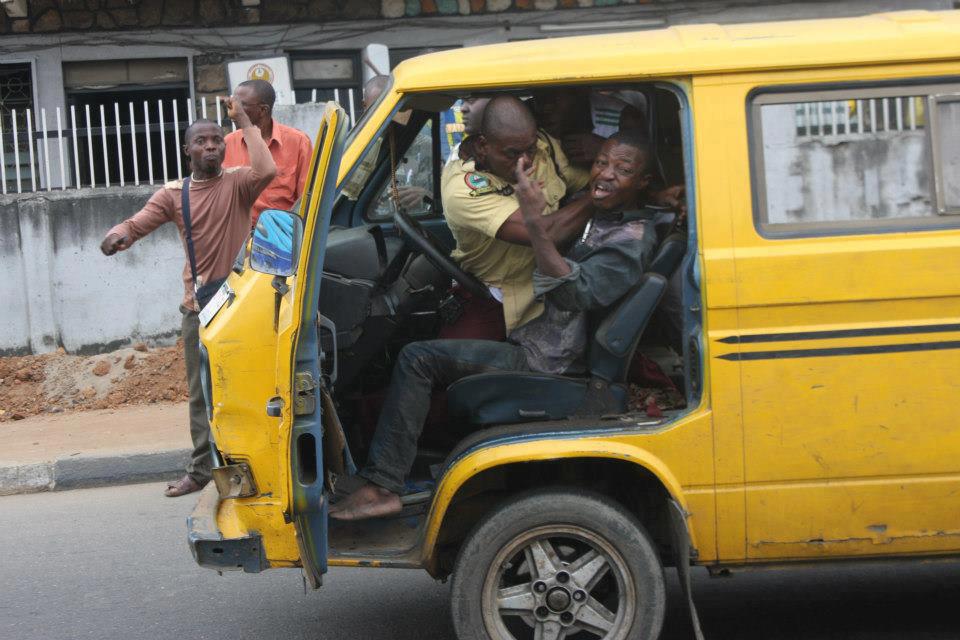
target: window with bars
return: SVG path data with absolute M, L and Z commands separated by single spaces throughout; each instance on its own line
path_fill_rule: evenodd
M 960 213 L 960 95 L 960 85 L 919 85 L 896 87 L 818 89 L 814 91 L 762 92 L 751 98 L 751 156 L 758 230 L 776 236 L 869 232 L 950 226 L 960 223 L 943 215 Z
M 185 171 L 186 160 L 177 145 L 188 120 L 189 79 L 186 58 L 67 62 L 63 64 L 64 82 L 69 120 L 66 124 L 68 128 L 76 127 L 79 156 L 88 155 L 87 161 L 78 163 L 79 183 L 88 186 L 108 184 L 120 175 L 131 176 L 140 168 L 154 167 L 157 175 L 175 176 Z
M 342 105 L 349 117 L 352 125 L 360 114 L 362 94 L 362 63 L 359 51 L 304 51 L 290 53 L 291 75 L 296 103 L 335 101 Z
M 0 154 L 2 154 L 2 168 L 4 182 L 15 180 L 18 175 L 22 176 L 30 174 L 30 144 L 27 137 L 18 134 L 29 129 L 28 124 L 33 126 L 33 85 L 31 63 L 8 63 L 0 65 L 0 130 L 3 134 L 0 138 Z
M 822 136 L 844 136 L 848 137 L 867 136 L 880 133 L 922 129 L 926 126 L 925 107 L 925 99 L 921 96 L 898 96 L 890 97 L 797 103 L 794 107 L 798 138 L 814 138 Z

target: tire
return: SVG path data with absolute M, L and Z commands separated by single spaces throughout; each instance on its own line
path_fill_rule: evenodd
M 657 640 L 661 631 L 666 605 L 663 568 L 647 533 L 637 519 L 608 497 L 586 490 L 557 488 L 527 491 L 497 507 L 475 527 L 460 550 L 452 576 L 451 613 L 458 640 L 549 640 L 555 638 L 601 638 L 605 640 Z

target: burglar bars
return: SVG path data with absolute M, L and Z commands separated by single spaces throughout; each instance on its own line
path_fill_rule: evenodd
M 186 161 L 180 150 L 183 129 L 195 120 L 194 100 L 175 100 L 70 105 L 68 111 L 57 107 L 51 116 L 46 108 L 13 110 L 7 115 L 0 116 L 0 193 L 7 194 L 57 190 L 151 184 L 182 178 L 186 169 Z M 218 97 L 215 108 L 218 122 L 222 123 L 225 112 Z M 196 106 L 204 117 L 209 109 L 205 97 Z
M 356 118 L 355 91 L 352 87 L 345 89 L 347 96 L 347 107 L 344 108 L 348 115 L 351 129 L 356 123 Z M 333 101 L 339 104 L 343 107 L 340 97 L 340 89 L 335 88 L 333 91 Z M 311 90 L 310 103 L 316 103 L 318 96 L 318 90 L 315 88 Z
M 832 137 L 853 137 L 872 136 L 886 132 L 898 132 L 925 128 L 924 105 L 924 98 L 917 96 L 897 97 L 868 98 L 833 101 L 809 102 L 796 105 L 795 113 L 797 137 L 807 139 L 828 139 Z
M 183 130 L 198 117 L 213 119 L 223 127 L 226 116 L 225 109 L 219 96 L 210 104 L 205 96 L 198 101 L 181 99 L 120 103 L 70 105 L 69 110 L 55 109 L 51 118 L 47 108 L 12 110 L 8 116 L 0 115 L 0 193 L 5 194 L 59 190 L 148 184 L 153 185 L 184 176 L 187 166 L 181 148 Z M 343 96 L 351 127 L 355 124 L 358 104 L 355 89 L 333 90 L 334 100 L 339 103 Z M 311 102 L 317 102 L 317 90 L 311 90 Z

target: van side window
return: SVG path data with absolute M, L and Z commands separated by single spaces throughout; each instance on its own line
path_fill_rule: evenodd
M 944 218 L 945 214 L 960 213 L 960 95 L 945 96 L 949 87 L 940 86 L 865 89 L 820 90 L 807 93 L 760 93 L 751 100 L 751 147 L 757 227 L 764 235 L 791 236 L 876 232 L 960 225 L 960 219 Z M 939 124 L 939 135 L 931 132 Z
M 951 215 L 960 214 L 960 143 L 960 93 L 930 96 L 931 125 L 931 137 L 933 141 L 933 154 L 936 183 L 937 209 L 940 214 Z

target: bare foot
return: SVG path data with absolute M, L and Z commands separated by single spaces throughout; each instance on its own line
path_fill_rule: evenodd
M 340 520 L 359 520 L 386 516 L 398 513 L 402 510 L 402 504 L 398 495 L 374 484 L 368 483 L 329 507 L 329 517 Z

